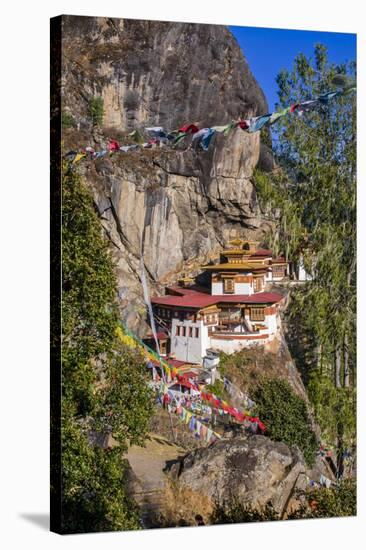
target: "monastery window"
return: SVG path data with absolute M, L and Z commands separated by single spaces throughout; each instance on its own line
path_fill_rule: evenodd
M 234 280 L 232 279 L 226 279 L 225 277 L 224 282 L 224 293 L 234 293 Z
M 272 271 L 273 277 L 283 277 L 285 274 L 285 267 L 283 266 L 273 266 Z
M 184 338 L 186 335 L 186 327 L 184 326 L 182 326 L 182 334 L 181 334 Z
M 253 281 L 254 287 L 254 291 L 257 292 L 261 291 L 262 289 L 262 278 L 254 278 Z
M 189 337 L 193 337 L 193 327 L 189 327 Z
M 255 321 L 264 321 L 265 317 L 264 312 L 264 308 L 251 308 L 250 311 L 250 320 Z
M 195 329 L 195 337 L 198 338 L 199 338 L 199 329 L 197 326 Z
M 180 326 L 178 325 L 176 325 L 176 336 L 179 336 L 180 334 Z

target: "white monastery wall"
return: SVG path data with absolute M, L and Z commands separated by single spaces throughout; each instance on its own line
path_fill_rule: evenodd
M 254 293 L 253 286 L 249 283 L 237 283 L 236 281 L 235 286 L 235 294 L 240 295 L 250 295 Z
M 223 295 L 223 283 L 222 281 L 220 282 L 212 282 L 212 287 L 211 294 L 214 295 Z
M 171 352 L 177 360 L 190 362 L 193 363 L 200 363 L 206 354 L 206 350 L 209 346 L 208 330 L 206 326 L 204 326 L 203 321 L 198 321 L 195 323 L 189 320 L 181 321 L 177 319 L 173 319 L 172 323 L 171 340 Z M 185 336 L 182 335 L 182 328 L 185 327 Z M 177 334 L 177 327 L 180 327 L 180 335 Z M 190 336 L 190 327 L 192 330 L 192 336 Z M 196 335 L 196 329 L 198 329 L 198 338 Z

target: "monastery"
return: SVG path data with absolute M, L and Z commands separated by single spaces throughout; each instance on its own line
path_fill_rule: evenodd
M 221 351 L 231 353 L 252 345 L 269 343 L 275 336 L 278 326 L 278 308 L 283 298 L 281 294 L 265 291 L 267 283 L 282 281 L 288 277 L 288 263 L 283 257 L 273 258 L 271 250 L 257 249 L 257 242 L 236 239 L 228 243 L 229 247 L 222 251 L 219 262 L 202 266 L 202 270 L 208 274 L 210 281 L 210 287 L 198 286 L 192 278 L 182 278 L 176 286 L 167 287 L 165 296 L 152 298 L 154 317 L 159 328 L 158 337 L 162 355 L 181 362 L 200 364 L 210 353 Z

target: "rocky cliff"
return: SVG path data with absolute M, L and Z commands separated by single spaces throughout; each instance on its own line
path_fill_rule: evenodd
M 63 20 L 63 71 L 62 94 L 63 111 L 73 120 L 72 127 L 63 130 L 64 149 L 88 146 L 103 147 L 108 137 L 121 138 L 123 131 L 155 125 L 174 129 L 187 122 L 193 122 L 201 126 L 220 125 L 240 116 L 246 117 L 268 111 L 266 100 L 250 70 L 239 46 L 227 28 L 222 26 L 65 16 Z M 240 235 L 261 239 L 268 229 L 268 222 L 263 218 L 252 181 L 253 170 L 259 163 L 272 164 L 261 148 L 259 133 L 249 135 L 238 128 L 226 138 L 219 134 L 208 152 L 179 149 L 140 150 L 95 161 L 85 161 L 80 167 L 88 186 L 92 189 L 96 206 L 106 233 L 111 242 L 117 269 L 119 293 L 124 319 L 131 328 L 141 333 L 144 312 L 139 274 L 139 262 L 141 247 L 152 287 L 161 291 L 163 285 L 176 280 L 182 272 L 197 273 L 201 264 L 215 255 L 228 238 Z M 104 99 L 103 129 L 94 128 L 89 112 L 91 99 L 98 96 Z

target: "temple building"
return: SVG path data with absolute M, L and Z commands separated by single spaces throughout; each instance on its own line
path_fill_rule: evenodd
M 166 296 L 152 298 L 154 315 L 159 328 L 159 338 L 162 353 L 179 361 L 201 364 L 204 358 L 212 351 L 221 351 L 232 353 L 246 347 L 270 342 L 276 335 L 278 327 L 278 308 L 283 298 L 281 294 L 265 291 L 266 284 L 286 279 L 288 272 L 288 264 L 283 257 L 273 258 L 271 250 L 257 249 L 257 243 L 238 239 L 229 242 L 229 247 L 221 253 L 219 262 L 202 266 L 202 270 L 208 274 L 210 281 L 210 287 L 199 287 L 192 278 L 182 278 L 177 285 L 166 288 Z

